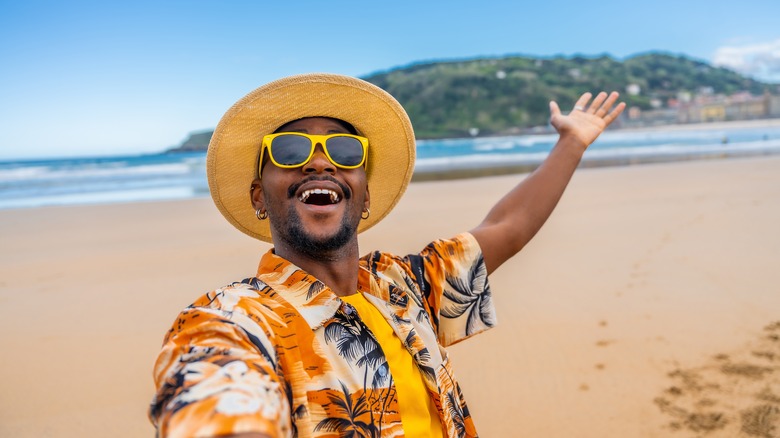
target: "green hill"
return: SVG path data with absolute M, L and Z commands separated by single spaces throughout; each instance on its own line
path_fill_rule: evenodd
M 195 152 L 207 150 L 210 141 L 213 134 L 213 130 L 207 130 L 209 131 L 194 132 L 189 134 L 188 138 L 178 146 L 168 151 L 169 152 Z
M 620 61 L 608 56 L 537 58 L 518 56 L 420 64 L 371 75 L 365 78 L 395 96 L 408 112 L 419 138 L 466 136 L 470 128 L 478 128 L 481 134 L 493 134 L 546 124 L 549 117 L 548 102 L 555 99 L 564 109 L 572 106 L 577 97 L 586 91 L 617 90 L 629 106 L 649 109 L 652 99 L 665 100 L 676 97 L 681 92 L 695 93 L 704 87 L 710 88 L 712 92 L 727 94 L 743 91 L 759 94 L 776 87 L 747 78 L 727 69 L 714 67 L 706 63 L 681 56 L 654 53 L 639 55 Z M 637 84 L 641 91 L 635 96 L 624 92 L 629 84 Z
M 631 106 L 649 109 L 653 100 L 664 102 L 684 92 L 694 95 L 704 88 L 711 93 L 728 95 L 743 90 L 759 96 L 765 92 L 777 93 L 779 87 L 744 77 L 735 72 L 683 56 L 659 53 L 648 53 L 631 57 L 621 61 L 606 55 L 594 57 L 585 56 L 540 58 L 513 56 L 452 61 L 419 63 L 369 75 L 364 79 L 384 89 L 397 98 L 409 114 L 418 138 L 465 137 L 473 127 L 482 135 L 518 132 L 522 129 L 547 124 L 549 116 L 548 102 L 555 99 L 564 109 L 571 107 L 576 98 L 585 91 L 614 90 L 621 92 L 621 99 Z M 206 149 L 211 132 L 193 134 L 186 142 L 186 150 Z M 640 92 L 634 96 L 625 92 L 629 84 L 638 85 Z

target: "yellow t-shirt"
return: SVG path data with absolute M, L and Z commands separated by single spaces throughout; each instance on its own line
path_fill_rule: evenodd
M 340 298 L 353 306 L 362 320 L 375 336 L 383 351 L 395 383 L 403 428 L 406 436 L 415 437 L 432 437 L 441 438 L 443 434 L 437 411 L 425 386 L 422 376 L 411 355 L 380 312 L 360 293 Z

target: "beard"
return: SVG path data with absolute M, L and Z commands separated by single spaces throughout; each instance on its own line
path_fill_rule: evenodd
M 337 230 L 333 235 L 318 237 L 305 228 L 293 202 L 288 207 L 286 216 L 277 214 L 274 209 L 268 209 L 269 219 L 272 226 L 272 233 L 275 234 L 291 248 L 297 252 L 311 259 L 328 260 L 335 258 L 335 253 L 349 244 L 354 240 L 357 233 L 357 229 L 361 219 L 348 204 Z M 287 195 L 287 199 L 294 199 L 297 191 L 302 184 L 314 180 L 328 180 L 340 186 L 344 195 L 344 202 L 348 202 L 352 197 L 352 190 L 332 177 L 311 177 L 289 187 Z M 268 193 L 264 192 L 266 205 L 271 205 Z
M 332 253 L 344 247 L 351 242 L 356 234 L 357 227 L 357 223 L 351 223 L 349 214 L 344 215 L 338 230 L 335 234 L 329 236 L 319 237 L 314 236 L 303 227 L 300 217 L 292 205 L 289 210 L 287 225 L 283 233 L 286 235 L 288 244 L 297 251 L 313 259 L 328 259 Z
M 272 209 L 268 211 L 270 223 L 282 226 L 272 226 L 272 232 L 295 251 L 311 259 L 328 260 L 335 258 L 335 253 L 352 242 L 356 235 L 360 219 L 352 219 L 355 215 L 348 208 L 343 217 L 338 229 L 335 233 L 328 236 L 316 236 L 305 228 L 300 217 L 294 205 L 289 205 L 286 217 L 278 217 Z

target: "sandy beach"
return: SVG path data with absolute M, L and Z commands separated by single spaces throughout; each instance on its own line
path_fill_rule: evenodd
M 490 277 L 498 312 L 499 327 L 449 349 L 478 429 L 483 437 L 772 437 L 780 431 L 780 156 L 773 156 L 579 169 L 553 217 L 527 247 Z M 153 392 L 151 369 L 164 334 L 180 310 L 204 292 L 254 274 L 260 255 L 270 247 L 243 236 L 224 221 L 208 198 L 185 201 L 0 210 L 0 375 L 0 437 L 131 437 L 154 436 L 145 413 Z M 402 202 L 384 222 L 360 236 L 362 253 L 376 248 L 397 253 L 415 252 L 434 238 L 447 237 L 475 226 L 500 196 L 523 178 L 523 174 L 412 184 Z

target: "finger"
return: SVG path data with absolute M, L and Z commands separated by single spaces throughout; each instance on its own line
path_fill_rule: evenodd
M 585 108 L 593 95 L 589 92 L 586 92 L 576 101 L 573 110 L 580 110 Z
M 612 107 L 619 97 L 619 93 L 612 91 L 609 96 L 603 104 L 601 109 L 603 109 L 604 114 L 608 113 Z
M 617 107 L 604 117 L 603 120 L 605 121 L 606 125 L 609 125 L 622 113 L 626 106 L 626 102 L 622 102 L 617 105 Z
M 551 117 L 552 118 L 556 116 L 561 114 L 560 108 L 559 108 L 558 104 L 554 101 L 550 101 L 549 105 Z
M 607 97 L 607 93 L 606 93 L 602 91 L 596 97 L 591 104 L 588 110 L 587 111 L 588 113 L 593 114 L 597 112 L 601 107 Z

